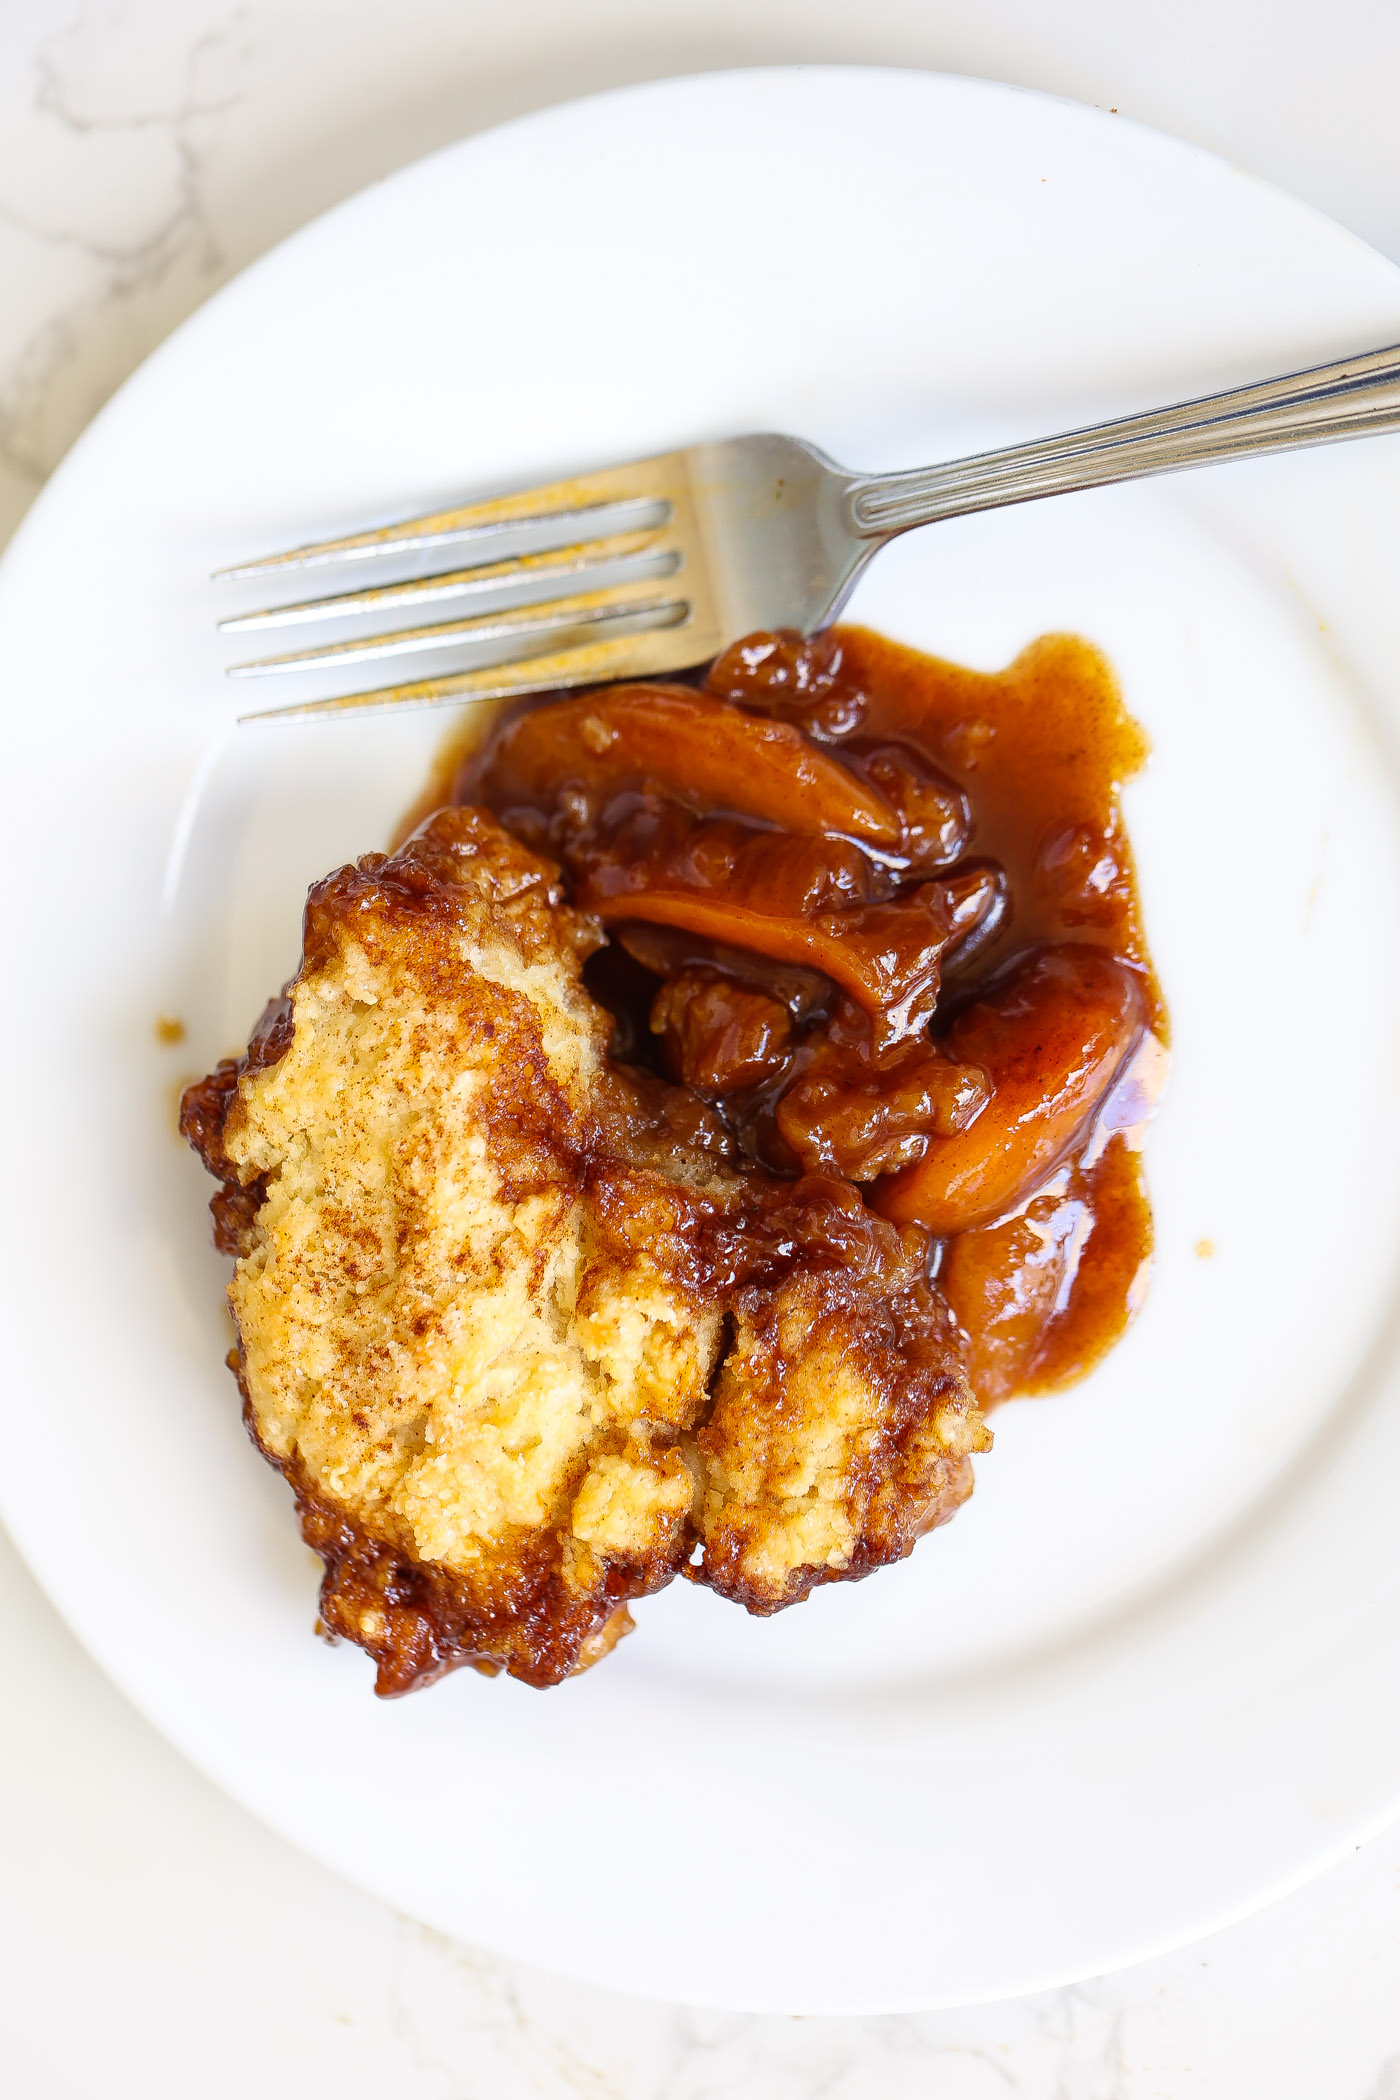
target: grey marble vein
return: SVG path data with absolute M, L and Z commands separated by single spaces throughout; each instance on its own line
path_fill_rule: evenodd
M 85 219 L 81 175 L 64 211 L 13 179 L 0 185 L 0 222 L 25 242 L 66 253 L 73 265 L 68 296 L 42 318 L 10 358 L 0 383 L 0 461 L 36 489 L 92 413 L 154 342 L 191 306 L 225 273 L 227 259 L 206 207 L 205 157 L 221 122 L 243 99 L 236 80 L 246 55 L 249 9 L 237 4 L 200 23 L 202 8 L 190 8 L 192 32 L 168 96 L 142 94 L 139 79 L 125 94 L 113 88 L 104 53 L 121 26 L 84 3 L 72 20 L 40 40 L 33 57 L 32 122 L 55 131 L 68 148 L 57 157 L 80 165 L 85 147 L 154 135 L 163 150 L 154 163 L 148 144 L 140 159 L 147 179 L 129 200 L 125 227 L 119 234 Z M 113 311 L 125 308 L 124 325 L 114 331 Z

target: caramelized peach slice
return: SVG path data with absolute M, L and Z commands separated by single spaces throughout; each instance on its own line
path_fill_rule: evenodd
M 1012 1218 L 955 1237 L 940 1271 L 939 1284 L 969 1339 L 965 1364 L 979 1403 L 985 1410 L 1013 1396 L 1051 1392 L 1084 1376 L 1114 1344 L 1141 1304 L 1150 1263 L 1152 1228 L 1139 1155 L 1121 1134 L 1113 1137 L 1095 1165 L 1065 1167 Z
M 629 781 L 654 784 L 694 811 L 728 811 L 802 834 L 838 833 L 894 851 L 901 844 L 902 822 L 889 803 L 836 759 L 825 756 L 792 725 L 744 712 L 710 695 L 675 687 L 638 685 L 541 706 L 511 721 L 490 745 L 472 787 L 499 811 L 521 804 L 547 807 L 564 786 L 604 802 Z
M 608 925 L 631 920 L 663 925 L 733 947 L 753 950 L 782 963 L 804 965 L 826 974 L 868 1017 L 877 1051 L 927 1029 L 938 996 L 941 957 L 959 936 L 956 911 L 946 885 L 929 884 L 897 901 L 811 917 L 778 916 L 732 901 L 722 894 L 678 887 L 628 891 L 610 898 L 581 885 L 579 903 Z
M 706 872 L 693 853 L 690 868 L 639 864 L 590 872 L 579 885 L 577 903 L 608 925 L 643 922 L 675 929 L 696 937 L 822 972 L 868 1016 L 877 1051 L 927 1030 L 938 998 L 942 957 L 1001 905 L 999 872 L 979 863 L 885 902 L 834 910 L 772 909 L 774 883 L 760 903 L 737 901 L 731 888 L 681 879 Z
M 631 919 L 671 927 L 711 940 L 753 950 L 782 962 L 808 965 L 826 974 L 864 1009 L 873 1013 L 882 1008 L 891 989 L 894 927 L 880 928 L 887 936 L 868 945 L 857 938 L 862 922 L 908 912 L 908 907 L 885 905 L 856 913 L 824 915 L 815 919 L 775 916 L 732 901 L 720 894 L 674 889 L 627 892 L 615 898 L 588 897 L 588 906 L 606 923 Z M 923 909 L 920 950 L 936 952 L 944 932 L 933 913 Z
M 920 1222 L 940 1237 L 960 1233 L 1003 1216 L 1040 1184 L 1080 1137 L 1141 1034 L 1146 1010 L 1141 982 L 1135 973 L 1102 949 L 1070 943 L 1034 952 L 997 988 L 967 1009 L 954 1024 L 943 1047 L 957 1062 L 981 1067 L 991 1082 L 991 1098 L 977 1119 L 961 1133 L 932 1140 L 923 1159 L 876 1186 L 870 1198 L 876 1208 L 899 1223 Z

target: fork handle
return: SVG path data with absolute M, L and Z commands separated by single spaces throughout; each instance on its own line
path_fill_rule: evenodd
M 846 502 L 849 525 L 858 537 L 883 538 L 948 517 L 1244 456 L 1286 450 L 1400 429 L 1400 344 L 1212 396 L 1070 432 L 1044 440 L 891 475 L 862 477 L 847 490 Z

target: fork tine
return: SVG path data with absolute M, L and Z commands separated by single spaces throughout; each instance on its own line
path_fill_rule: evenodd
M 244 714 L 241 723 L 324 718 L 352 711 L 431 706 L 453 701 L 485 700 L 524 692 L 572 687 L 625 678 L 653 677 L 692 667 L 715 653 L 717 639 L 711 630 L 692 624 L 684 601 L 662 601 L 609 608 L 551 634 L 551 622 L 541 619 L 513 656 L 505 654 L 490 663 L 436 677 Z M 547 635 L 557 646 L 544 657 L 534 653 L 533 640 Z
M 530 602 L 546 601 L 551 595 L 568 595 L 569 587 L 580 578 L 616 568 L 623 572 L 615 580 L 641 581 L 673 573 L 682 560 L 678 549 L 659 544 L 655 532 L 638 532 L 474 567 L 441 572 L 414 580 L 341 593 L 231 617 L 218 621 L 218 631 L 228 633 L 255 631 L 478 596 L 498 598 L 517 586 L 532 586 Z
M 671 507 L 658 479 L 667 462 L 658 458 L 624 470 L 613 469 L 428 514 L 380 528 L 308 545 L 215 572 L 215 580 L 227 580 L 345 561 L 387 556 L 441 546 L 481 544 L 489 561 L 504 542 L 520 541 L 522 551 L 537 551 L 621 532 L 653 529 L 666 521 Z
M 531 636 L 664 605 L 679 607 L 678 618 L 690 609 L 685 599 L 638 595 L 646 586 L 633 583 L 560 597 L 542 611 L 529 606 L 514 612 L 479 614 L 252 661 L 228 667 L 229 677 L 244 678 L 304 671 L 393 656 L 479 643 L 512 642 L 518 636 Z

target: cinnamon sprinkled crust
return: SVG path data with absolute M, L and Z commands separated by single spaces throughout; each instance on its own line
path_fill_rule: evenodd
M 812 1177 L 787 1183 L 733 1163 L 725 1130 L 693 1094 L 609 1063 L 609 1021 L 581 985 L 582 961 L 601 938 L 595 921 L 563 905 L 555 869 L 473 808 L 433 816 L 393 858 L 372 855 L 312 889 L 299 976 L 263 1018 L 244 1059 L 226 1063 L 186 1093 L 181 1127 L 223 1185 L 213 1202 L 218 1243 L 238 1257 L 229 1296 L 240 1338 L 235 1360 L 252 1436 L 295 1489 L 304 1535 L 325 1561 L 321 1621 L 374 1656 L 380 1693 L 401 1693 L 463 1663 L 550 1685 L 604 1654 L 628 1624 L 625 1607 L 682 1571 L 761 1612 L 900 1556 L 971 1491 L 970 1454 L 991 1442 L 971 1399 L 950 1314 L 928 1279 L 928 1234 L 874 1217 L 849 1183 Z

